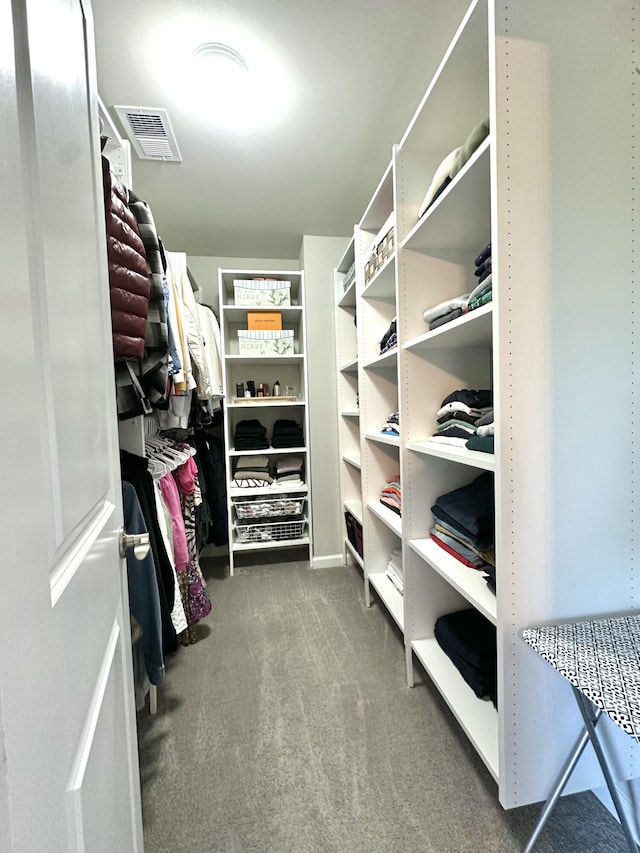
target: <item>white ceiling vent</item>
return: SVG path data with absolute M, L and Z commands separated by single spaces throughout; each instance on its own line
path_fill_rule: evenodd
M 182 161 L 166 110 L 150 108 L 122 106 L 113 106 L 119 117 L 125 132 L 139 158 L 149 160 L 181 162 Z

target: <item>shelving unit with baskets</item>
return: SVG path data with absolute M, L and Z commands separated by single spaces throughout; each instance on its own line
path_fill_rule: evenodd
M 545 4 L 544 14 L 530 4 L 472 1 L 355 232 L 361 494 L 343 489 L 343 501 L 362 501 L 365 591 L 372 587 L 404 635 L 408 684 L 413 685 L 416 670 L 430 679 L 496 782 L 501 803 L 508 808 L 545 799 L 581 723 L 562 684 L 526 650 L 519 632 L 528 625 L 629 610 L 639 591 L 633 570 L 635 534 L 629 521 L 637 490 L 633 465 L 636 411 L 625 407 L 625 429 L 616 435 L 616 447 L 577 427 L 573 415 L 582 399 L 628 401 L 633 397 L 634 327 L 620 318 L 632 316 L 634 264 L 631 224 L 635 216 L 629 188 L 633 183 L 631 139 L 636 137 L 631 108 L 634 75 L 628 71 L 634 5 L 623 0 L 613 17 L 602 7 L 581 16 L 579 3 Z M 492 593 L 481 575 L 437 546 L 430 535 L 435 500 L 487 473 L 494 482 L 496 594 Z M 497 707 L 477 697 L 435 639 L 436 619 L 457 610 L 477 611 L 496 631 Z M 496 454 L 432 441 L 443 398 L 460 388 L 493 390 Z M 493 301 L 431 330 L 422 318 L 425 310 L 474 289 L 474 259 L 490 241 L 492 249 Z M 421 217 L 420 208 L 439 165 L 487 117 L 490 131 Z M 380 486 L 398 472 L 402 486 L 402 518 L 379 502 Z M 638 762 L 623 737 L 607 731 L 624 776 L 639 776 Z M 596 765 L 584 756 L 566 792 L 602 785 Z M 405 595 L 399 594 L 384 572 L 388 552 L 401 548 Z M 398 348 L 383 355 L 378 351 L 379 338 L 397 313 Z M 372 250 L 392 221 L 395 247 L 371 261 Z M 379 434 L 387 413 L 399 411 L 400 438 Z M 606 166 L 613 161 L 621 167 L 613 177 Z M 607 173 L 600 182 L 593 204 L 595 176 Z M 607 281 L 607 301 L 602 300 L 601 282 Z M 589 55 L 589 75 L 585 75 L 583 56 Z
M 304 280 L 303 271 L 239 270 L 219 269 L 220 322 L 223 357 L 223 378 L 226 403 L 225 410 L 226 473 L 228 485 L 229 547 L 230 574 L 234 573 L 236 560 L 242 552 L 278 548 L 301 547 L 311 550 L 311 495 L 308 458 L 308 425 Z M 238 465 L 250 469 L 251 458 L 262 466 L 263 457 L 267 459 L 268 474 L 272 480 L 278 459 L 296 457 L 302 461 L 302 485 L 266 483 L 262 486 L 242 487 L 233 484 Z M 246 345 L 249 312 L 260 317 L 277 313 L 284 334 L 258 334 Z M 247 448 L 244 444 L 235 448 L 237 425 L 257 422 L 266 432 L 266 447 Z M 301 441 L 289 446 L 273 446 L 274 427 L 284 422 L 297 424 L 301 430 Z M 247 397 L 237 393 L 248 389 L 252 381 L 257 394 L 259 386 L 263 386 L 264 395 Z M 255 305 L 252 301 L 253 282 L 257 282 L 255 297 Z M 277 381 L 281 393 L 274 395 L 273 388 Z

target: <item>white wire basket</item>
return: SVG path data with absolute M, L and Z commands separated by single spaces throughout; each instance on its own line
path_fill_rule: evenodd
M 276 498 L 260 498 L 238 499 L 234 501 L 234 505 L 238 519 L 250 519 L 274 517 L 297 516 L 302 514 L 305 500 L 305 496 L 280 496 Z
M 267 542 L 297 539 L 304 537 L 304 530 L 306 522 L 306 518 L 301 519 L 267 523 L 241 524 L 236 523 L 235 527 L 237 538 L 240 543 L 261 542 Z

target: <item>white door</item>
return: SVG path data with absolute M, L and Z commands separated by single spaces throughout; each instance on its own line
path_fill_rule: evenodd
M 133 853 L 143 850 L 125 567 L 118 553 L 122 514 L 110 334 L 91 22 L 82 0 L 0 0 L 0 344 L 2 380 L 0 421 L 0 853 Z

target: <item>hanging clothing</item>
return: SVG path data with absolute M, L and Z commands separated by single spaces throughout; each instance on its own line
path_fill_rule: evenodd
M 199 399 L 212 399 L 213 393 L 205 356 L 202 333 L 200 327 L 198 310 L 191 284 L 188 277 L 185 253 L 167 252 L 166 255 L 172 280 L 178 296 L 182 301 L 182 320 L 188 349 L 191 360 L 194 377 L 196 381 L 197 395 Z
M 158 685 L 164 681 L 165 668 L 162 644 L 162 623 L 159 592 L 152 550 L 141 560 L 136 559 L 132 549 L 128 549 L 126 553 L 127 574 L 130 612 L 140 631 L 138 642 L 143 656 L 146 674 L 151 684 Z M 127 534 L 143 534 L 148 532 L 140 504 L 133 485 L 123 480 L 122 485 L 124 523 Z
M 172 474 L 168 473 L 159 480 L 159 484 L 163 499 L 168 510 L 171 521 L 172 536 L 176 570 L 179 574 L 185 571 L 189 556 L 184 523 L 180 502 L 180 498 L 176 484 Z
M 145 335 L 145 348 L 140 371 L 140 381 L 149 400 L 154 404 L 165 401 L 168 389 L 168 334 L 167 319 L 163 285 L 164 272 L 158 236 L 150 206 L 129 189 L 129 206 L 136 220 L 141 238 L 144 245 L 149 269 L 149 307 Z
M 111 168 L 108 160 L 103 155 L 102 160 L 103 194 L 106 220 L 106 235 L 112 328 L 113 353 L 116 360 L 141 360 L 144 355 L 145 332 L 149 305 L 149 288 L 148 269 L 145 248 L 140 236 L 136 220 L 128 205 L 128 191 L 121 183 Z
M 171 565 L 174 575 L 175 589 L 173 605 L 171 612 L 171 618 L 174 629 L 178 635 L 187 628 L 187 622 L 182 597 L 180 593 L 179 582 L 175 564 L 171 523 L 169 512 L 163 500 L 159 482 L 153 481 L 159 526 L 169 561 Z
M 196 540 L 196 507 L 202 500 L 197 478 L 197 466 L 191 456 L 185 463 L 177 468 L 173 475 L 180 502 L 189 557 L 184 576 L 179 578 L 183 595 L 188 624 L 187 630 L 179 639 L 185 644 L 192 643 L 197 640 L 195 624 L 211 612 L 212 606 L 206 587 L 206 583 L 199 564 L 198 551 Z
M 221 398 L 223 394 L 221 343 L 221 337 L 219 323 L 214 313 L 209 307 L 196 303 L 196 308 L 200 324 L 204 347 L 205 356 L 214 400 Z
M 162 643 L 164 654 L 173 654 L 177 649 L 177 636 L 171 620 L 175 591 L 174 576 L 159 527 L 155 501 L 153 481 L 148 469 L 148 459 L 120 450 L 122 477 L 133 485 L 140 504 L 149 535 L 158 585 L 162 627 Z
M 195 446 L 197 451 L 196 460 L 198 466 L 199 480 L 204 482 L 207 502 L 211 519 L 211 525 L 207 542 L 219 546 L 226 545 L 228 541 L 226 481 L 224 445 L 221 439 L 203 430 L 196 430 L 192 442 Z

